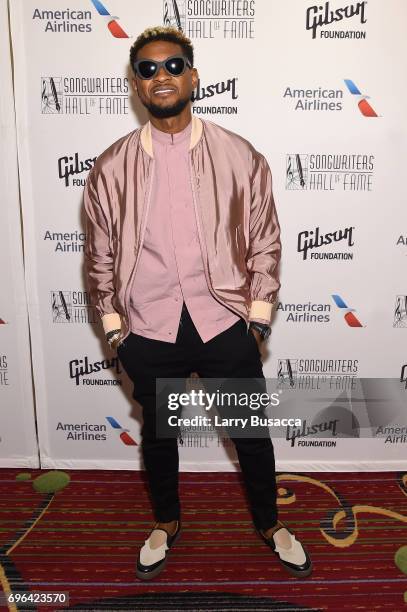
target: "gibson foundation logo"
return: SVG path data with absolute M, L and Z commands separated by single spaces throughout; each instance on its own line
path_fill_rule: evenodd
M 358 359 L 331 359 L 309 358 L 287 358 L 285 359 L 278 359 L 277 370 L 278 388 L 293 389 L 318 390 L 327 385 L 329 389 L 342 390 L 355 389 L 357 373 L 358 373 Z
M 0 354 L 0 386 L 9 386 L 8 370 L 8 366 L 7 355 L 3 354 Z
M 347 227 L 323 234 L 318 226 L 312 230 L 306 230 L 302 231 L 298 234 L 297 245 L 297 249 L 298 253 L 302 253 L 302 259 L 307 260 L 308 256 L 313 260 L 353 260 L 353 253 L 333 251 L 323 252 L 318 251 L 323 247 L 334 247 L 335 243 L 341 243 L 350 247 L 354 246 L 353 236 L 354 226 Z
M 306 30 L 311 31 L 314 40 L 319 32 L 319 38 L 339 38 L 366 39 L 366 30 L 334 29 L 326 30 L 320 28 L 348 20 L 359 17 L 360 24 L 364 24 L 367 22 L 365 9 L 366 9 L 367 0 L 363 1 L 353 3 L 341 8 L 332 9 L 329 0 L 322 5 L 314 5 L 307 8 L 306 13 Z
M 108 116 L 127 115 L 129 111 L 128 100 L 129 87 L 127 77 L 78 77 L 46 76 L 41 78 L 41 114 L 58 114 L 92 116 Z
M 51 310 L 53 323 L 97 323 L 99 318 L 93 305 L 91 305 L 89 293 L 85 291 L 69 291 L 57 290 L 51 292 Z
M 72 380 L 74 380 L 76 385 L 79 386 L 81 380 L 83 385 L 98 385 L 107 386 L 122 385 L 122 380 L 115 378 L 88 378 L 93 374 L 103 374 L 107 370 L 112 370 L 117 374 L 121 374 L 122 372 L 118 358 L 106 359 L 93 362 L 90 362 L 88 357 L 86 356 L 80 359 L 74 359 L 69 362 L 69 375 Z
M 398 328 L 407 328 L 407 295 L 397 295 L 395 305 L 394 312 L 393 327 Z
M 183 31 L 190 39 L 213 39 L 217 38 L 230 39 L 252 39 L 256 36 L 254 32 L 255 12 L 255 0 L 204 0 L 163 0 L 163 25 L 168 26 L 173 26 Z
M 236 91 L 237 77 L 235 77 L 217 83 L 204 86 L 201 85 L 201 81 L 199 79 L 197 88 L 192 97 L 192 101 L 195 103 L 203 100 L 207 101 L 211 100 L 214 96 L 218 96 L 227 93 L 229 93 L 232 100 L 235 100 L 239 97 Z M 237 114 L 238 110 L 238 106 L 222 106 L 218 105 L 214 106 L 198 105 L 194 104 L 192 108 L 194 114 Z
M 58 158 L 58 177 L 64 180 L 65 187 L 73 186 L 78 187 L 85 187 L 86 178 L 69 178 L 71 177 L 75 177 L 89 171 L 93 166 L 97 158 L 97 157 L 80 160 L 78 152 L 73 155 L 66 155 Z
M 291 447 L 295 446 L 295 442 L 297 439 L 297 446 L 328 447 L 336 447 L 336 440 L 304 440 L 304 438 L 311 436 L 316 436 L 330 432 L 334 438 L 337 434 L 337 424 L 339 423 L 339 419 L 331 419 L 333 420 L 313 423 L 310 426 L 305 419 L 301 427 L 293 427 L 287 426 L 286 431 L 286 440 L 291 442 Z
M 304 154 L 292 153 L 286 155 L 286 190 L 321 191 L 330 192 L 338 190 L 343 191 L 373 191 L 373 185 L 375 156 L 367 154 L 336 154 L 314 153 Z

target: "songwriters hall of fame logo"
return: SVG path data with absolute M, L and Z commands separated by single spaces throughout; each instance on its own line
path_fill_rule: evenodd
M 53 323 L 97 323 L 98 319 L 95 309 L 90 303 L 89 294 L 85 291 L 68 291 L 58 290 L 56 291 L 51 291 L 51 307 Z
M 9 386 L 9 380 L 8 375 L 9 375 L 7 354 L 6 356 L 5 354 L 0 354 L 0 386 Z
M 375 159 L 374 155 L 354 153 L 338 154 L 313 153 L 307 154 L 292 153 L 286 155 L 286 190 L 302 190 L 331 192 L 336 190 L 369 192 L 373 190 L 373 182 L 375 166 Z
M 254 39 L 255 7 L 255 0 L 233 1 L 196 1 L 192 2 L 184 0 L 163 0 L 163 26 L 171 26 L 183 31 L 190 38 L 201 39 L 212 39 L 216 38 L 231 39 Z
M 298 368 L 298 359 L 279 359 L 278 362 L 277 372 L 277 376 L 278 388 L 288 388 L 286 387 L 296 388 L 297 384 Z
M 286 157 L 286 189 L 295 190 L 302 190 L 307 189 L 308 183 L 308 155 L 294 154 L 288 154 Z
M 277 389 L 301 389 L 309 391 L 315 390 L 326 389 L 341 391 L 347 390 L 355 388 L 355 381 L 359 367 L 358 359 L 330 359 L 308 358 L 286 358 L 277 360 Z
M 58 115 L 56 114 L 91 116 L 108 116 L 127 115 L 129 111 L 129 83 L 127 77 L 105 76 L 89 76 L 85 77 L 71 76 L 42 76 L 41 81 L 41 113 L 45 115 Z
M 398 328 L 407 328 L 407 295 L 397 295 L 395 304 L 394 313 L 393 327 Z
M 163 24 L 166 26 L 170 26 L 178 28 L 179 30 L 186 31 L 186 4 L 185 0 L 163 0 Z
M 41 114 L 63 114 L 63 102 L 62 79 L 61 77 L 41 77 Z

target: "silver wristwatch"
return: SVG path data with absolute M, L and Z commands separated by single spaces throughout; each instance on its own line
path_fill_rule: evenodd
M 260 323 L 259 322 L 251 321 L 249 325 L 249 329 L 253 328 L 254 329 L 258 331 L 262 339 L 262 340 L 266 340 L 270 335 L 271 331 L 271 327 L 269 325 Z

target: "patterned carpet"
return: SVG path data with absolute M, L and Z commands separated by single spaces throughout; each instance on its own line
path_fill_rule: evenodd
M 34 591 L 69 592 L 69 604 L 30 605 L 1 604 L 1 610 L 191 610 L 282 610 L 387 610 L 395 612 L 407 609 L 407 474 L 381 473 L 345 473 L 279 474 L 279 498 L 280 518 L 293 528 L 308 547 L 314 563 L 313 576 L 303 580 L 290 577 L 279 564 L 273 554 L 254 532 L 239 473 L 182 473 L 180 477 L 184 529 L 163 573 L 150 583 L 141 583 L 135 576 L 135 561 L 138 550 L 150 530 L 152 522 L 143 473 L 128 471 L 33 471 L 24 474 L 21 470 L 3 469 L 0 473 L 0 578 L 4 593 L 17 592 L 22 596 Z

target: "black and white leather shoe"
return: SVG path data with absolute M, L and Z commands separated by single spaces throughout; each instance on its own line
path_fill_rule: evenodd
M 174 534 L 170 535 L 165 529 L 156 527 L 153 528 L 143 546 L 139 552 L 136 568 L 136 576 L 142 580 L 148 580 L 154 578 L 165 568 L 169 551 L 178 539 L 181 528 L 181 522 L 177 520 L 177 528 Z M 154 531 L 162 531 L 167 535 L 166 540 L 163 544 L 156 548 L 151 548 L 150 543 L 151 536 Z
M 273 551 L 277 556 L 283 567 L 292 575 L 298 577 L 308 577 L 312 572 L 312 563 L 308 552 L 304 545 L 297 540 L 294 532 L 280 521 L 279 520 L 267 538 L 262 530 L 256 530 L 266 543 Z M 287 529 L 288 532 L 291 539 L 291 547 L 288 549 L 277 545 L 274 539 L 274 533 L 283 528 Z

